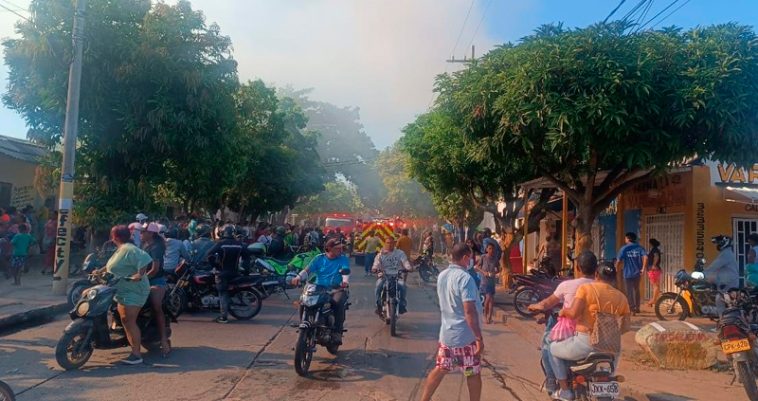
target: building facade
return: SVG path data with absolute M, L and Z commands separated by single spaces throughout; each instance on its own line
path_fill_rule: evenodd
M 29 204 L 38 208 L 44 204 L 45 200 L 36 191 L 34 183 L 37 168 L 41 159 L 48 154 L 46 149 L 27 141 L 0 135 L 0 206 L 5 207 L 11 206 L 21 208 Z

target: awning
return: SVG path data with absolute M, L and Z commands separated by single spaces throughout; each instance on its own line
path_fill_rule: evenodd
M 724 188 L 723 194 L 726 201 L 743 203 L 754 204 L 758 204 L 758 187 L 734 187 L 728 186 Z

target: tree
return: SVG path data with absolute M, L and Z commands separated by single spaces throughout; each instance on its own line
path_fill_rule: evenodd
M 623 191 L 668 169 L 675 163 L 695 155 L 747 165 L 753 163 L 758 147 L 756 136 L 758 100 L 758 42 L 751 28 L 734 24 L 720 25 L 683 31 L 675 28 L 627 33 L 628 24 L 619 22 L 580 29 L 566 29 L 559 25 L 544 26 L 517 44 L 507 44 L 492 51 L 471 67 L 451 78 L 455 109 L 463 116 L 466 136 L 482 144 L 475 160 L 488 160 L 503 166 L 517 164 L 529 167 L 565 193 L 576 207 L 580 250 L 591 245 L 590 232 L 594 219 Z
M 397 215 L 407 217 L 427 217 L 436 215 L 434 206 L 430 195 L 416 180 L 411 178 L 408 170 L 410 161 L 409 155 L 402 150 L 398 143 L 380 152 L 376 162 L 377 170 L 387 191 L 386 195 L 381 204 L 381 210 L 388 215 Z
M 363 206 L 355 188 L 352 184 L 337 180 L 325 183 L 323 192 L 311 196 L 296 205 L 294 211 L 301 215 L 313 215 L 332 212 L 340 212 L 355 213 L 362 210 Z

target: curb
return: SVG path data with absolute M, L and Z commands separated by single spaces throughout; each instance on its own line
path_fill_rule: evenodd
M 53 304 L 10 315 L 5 317 L 0 318 L 0 333 L 3 333 L 19 329 L 33 327 L 41 325 L 50 321 L 57 315 L 67 312 L 70 309 L 66 301 L 58 304 Z

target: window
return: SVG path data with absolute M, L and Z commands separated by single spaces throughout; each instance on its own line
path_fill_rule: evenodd
M 10 206 L 12 191 L 12 184 L 3 182 L 0 182 L 0 207 L 6 207 Z

